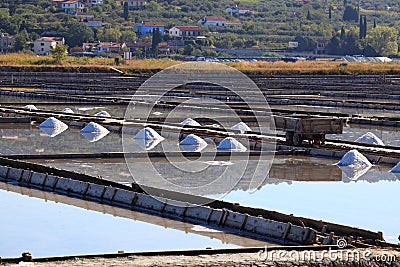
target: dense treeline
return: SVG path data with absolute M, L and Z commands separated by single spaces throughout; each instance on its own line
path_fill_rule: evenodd
M 51 0 L 40 0 L 36 1 L 22 0 L 9 0 L 0 2 L 0 31 L 17 36 L 15 50 L 29 49 L 26 43 L 34 40 L 43 33 L 57 33 L 64 36 L 69 47 L 81 46 L 82 42 L 95 41 L 126 41 L 136 38 L 131 28 L 140 21 L 156 21 L 164 23 L 167 29 L 175 25 L 197 25 L 197 21 L 204 15 L 222 15 L 231 22 L 241 22 L 242 28 L 238 29 L 207 29 L 208 40 L 204 45 L 230 49 L 254 47 L 273 49 L 286 49 L 289 41 L 296 41 L 300 44 L 296 51 L 314 51 L 316 40 L 328 40 L 325 53 L 336 54 L 351 54 L 364 53 L 378 55 L 393 55 L 397 53 L 396 43 L 400 21 L 400 1 L 394 0 L 333 0 L 329 1 L 321 0 L 250 0 L 243 2 L 228 0 L 213 1 L 209 0 L 150 0 L 147 4 L 145 10 L 134 11 L 125 9 L 122 1 L 105 0 L 104 4 L 86 8 L 84 11 L 104 20 L 106 26 L 98 30 L 91 30 L 84 23 L 79 23 L 73 15 L 68 15 L 56 9 Z M 252 8 L 255 12 L 239 16 L 226 13 L 225 8 L 237 4 Z M 364 25 L 359 23 L 360 15 L 365 16 L 366 22 L 362 37 L 359 32 Z M 201 50 L 203 46 L 186 47 L 191 52 Z M 381 38 L 379 41 L 373 38 Z

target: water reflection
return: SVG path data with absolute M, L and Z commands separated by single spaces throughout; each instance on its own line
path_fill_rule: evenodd
M 0 202 L 3 204 L 1 210 L 3 214 L 7 214 L 0 223 L 3 228 L 7 228 L 2 237 L 6 242 L 0 242 L 0 257 L 19 257 L 23 251 L 31 251 L 35 257 L 97 253 L 108 253 L 120 250 L 130 251 L 147 251 L 185 249 L 203 249 L 207 247 L 222 248 L 241 246 L 263 246 L 267 243 L 225 233 L 202 226 L 185 223 L 155 216 L 59 195 L 0 182 Z M 28 228 L 26 218 L 29 218 Z

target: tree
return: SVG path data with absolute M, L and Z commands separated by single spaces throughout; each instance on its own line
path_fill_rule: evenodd
M 310 10 L 308 10 L 306 18 L 307 20 L 311 20 L 312 18 L 310 12 Z
M 160 28 L 157 28 L 153 30 L 152 37 L 152 47 L 153 51 L 155 51 L 159 43 L 162 42 L 162 35 L 160 30 L 158 29 Z
M 353 21 L 358 22 L 358 15 L 359 13 L 357 9 L 355 8 L 350 6 L 346 6 L 345 9 L 343 16 L 343 20 L 346 21 Z
M 68 46 L 60 45 L 56 45 L 55 47 L 50 50 L 51 55 L 55 61 L 59 64 L 61 64 L 64 59 L 65 59 L 67 54 Z
M 77 22 L 78 21 L 70 21 L 65 24 L 65 25 L 61 31 L 66 41 L 66 44 L 70 47 L 81 46 L 85 42 L 89 42 L 94 41 L 94 34 L 93 32 L 86 24 Z
M 29 35 L 27 31 L 25 30 L 22 31 L 16 35 L 15 39 L 14 48 L 15 51 L 19 51 L 28 50 L 28 46 L 27 44 L 29 40 Z
M 371 29 L 368 35 L 367 39 L 368 43 L 379 55 L 384 56 L 389 56 L 397 54 L 398 49 L 397 40 L 397 32 L 396 28 L 387 26 L 378 26 L 375 28 Z
M 121 32 L 121 35 L 119 39 L 120 43 L 122 43 L 136 40 L 136 33 L 131 30 L 126 30 Z
M 129 14 L 129 7 L 128 2 L 124 2 L 123 7 L 123 12 L 124 10 L 123 15 L 123 16 L 126 22 L 127 20 L 128 22 Z

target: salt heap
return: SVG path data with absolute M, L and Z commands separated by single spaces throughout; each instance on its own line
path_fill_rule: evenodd
M 186 136 L 186 138 L 182 140 L 179 144 L 179 145 L 184 151 L 193 152 L 199 152 L 203 150 L 207 145 L 206 141 L 196 135 L 192 134 Z
M 75 112 L 71 109 L 69 108 L 65 108 L 60 112 L 67 113 L 73 113 Z
M 397 165 L 390 170 L 391 173 L 400 173 L 400 161 Z
M 25 105 L 23 108 L 23 109 L 28 110 L 38 110 L 38 109 L 35 105 L 29 104 L 30 105 Z
M 50 137 L 54 137 L 68 129 L 68 127 L 66 124 L 59 120 L 53 117 L 51 117 L 47 119 L 39 125 L 39 128 Z
M 367 133 L 356 139 L 355 142 L 365 143 L 369 144 L 384 145 L 383 141 L 374 134 L 370 132 L 367 132 Z
M 188 118 L 181 122 L 182 125 L 187 126 L 200 126 L 202 125 L 198 123 L 198 122 L 191 118 Z
M 104 127 L 96 123 L 92 122 L 91 122 L 88 124 L 80 131 L 83 136 L 90 142 L 95 142 L 100 140 L 109 134 L 109 130 L 108 130 Z
M 208 144 L 203 140 L 203 139 L 198 136 L 193 134 L 190 134 L 180 142 L 179 145 L 199 145 L 204 146 Z
M 372 166 L 372 165 L 366 157 L 356 150 L 352 150 L 348 152 L 347 152 L 337 164 L 337 166 L 345 166 L 352 167 L 363 166 L 368 167 Z
M 109 133 L 109 131 L 104 127 L 94 122 L 91 122 L 85 126 L 80 132 L 83 133 L 105 133 L 105 132 Z
M 95 116 L 104 117 L 111 117 L 111 115 L 106 111 L 102 111 L 97 113 L 96 112 Z
M 251 129 L 247 124 L 243 122 L 240 122 L 235 125 L 231 127 L 231 130 L 240 131 L 241 133 L 245 133 L 246 132 L 251 131 Z
M 160 135 L 153 129 L 149 127 L 145 127 L 145 128 L 140 130 L 135 136 L 134 138 L 136 139 L 153 140 L 163 140 L 164 138 Z
M 217 150 L 222 150 L 239 151 L 245 151 L 248 149 L 233 137 L 227 137 L 221 141 L 217 147 Z

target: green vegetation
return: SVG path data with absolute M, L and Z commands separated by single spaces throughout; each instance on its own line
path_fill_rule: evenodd
M 149 0 L 144 10 L 129 10 L 124 1 L 105 0 L 103 5 L 86 7 L 84 11 L 102 19 L 105 24 L 103 28 L 92 30 L 83 23 L 79 23 L 74 15 L 68 15 L 57 9 L 50 0 L 31 1 L 27 0 L 9 0 L 0 2 L 0 31 L 17 36 L 15 51 L 28 51 L 27 42 L 31 42 L 44 32 L 64 35 L 68 47 L 81 46 L 83 42 L 104 41 L 122 42 L 132 40 L 136 38 L 132 30 L 133 26 L 141 21 L 164 22 L 166 29 L 176 25 L 198 25 L 197 21 L 204 15 L 222 15 L 231 22 L 241 22 L 242 28 L 206 29 L 207 42 L 194 44 L 179 51 L 188 55 L 205 55 L 211 53 L 209 48 L 215 47 L 225 49 L 260 48 L 272 51 L 287 49 L 289 41 L 299 41 L 299 47 L 293 50 L 297 52 L 309 52 L 315 50 L 315 41 L 322 40 L 329 41 L 325 53 L 342 55 L 351 54 L 365 54 L 391 56 L 397 54 L 393 39 L 397 39 L 397 33 L 400 26 L 400 1 L 386 0 L 311 0 L 245 0 L 241 1 L 223 0 L 216 1 L 208 0 Z M 252 8 L 254 12 L 239 16 L 228 14 L 225 9 L 236 4 Z M 364 18 L 360 22 L 360 14 Z
M 61 64 L 63 60 L 65 60 L 67 55 L 68 47 L 69 46 L 58 45 L 50 50 L 52 58 L 54 59 L 56 63 Z

